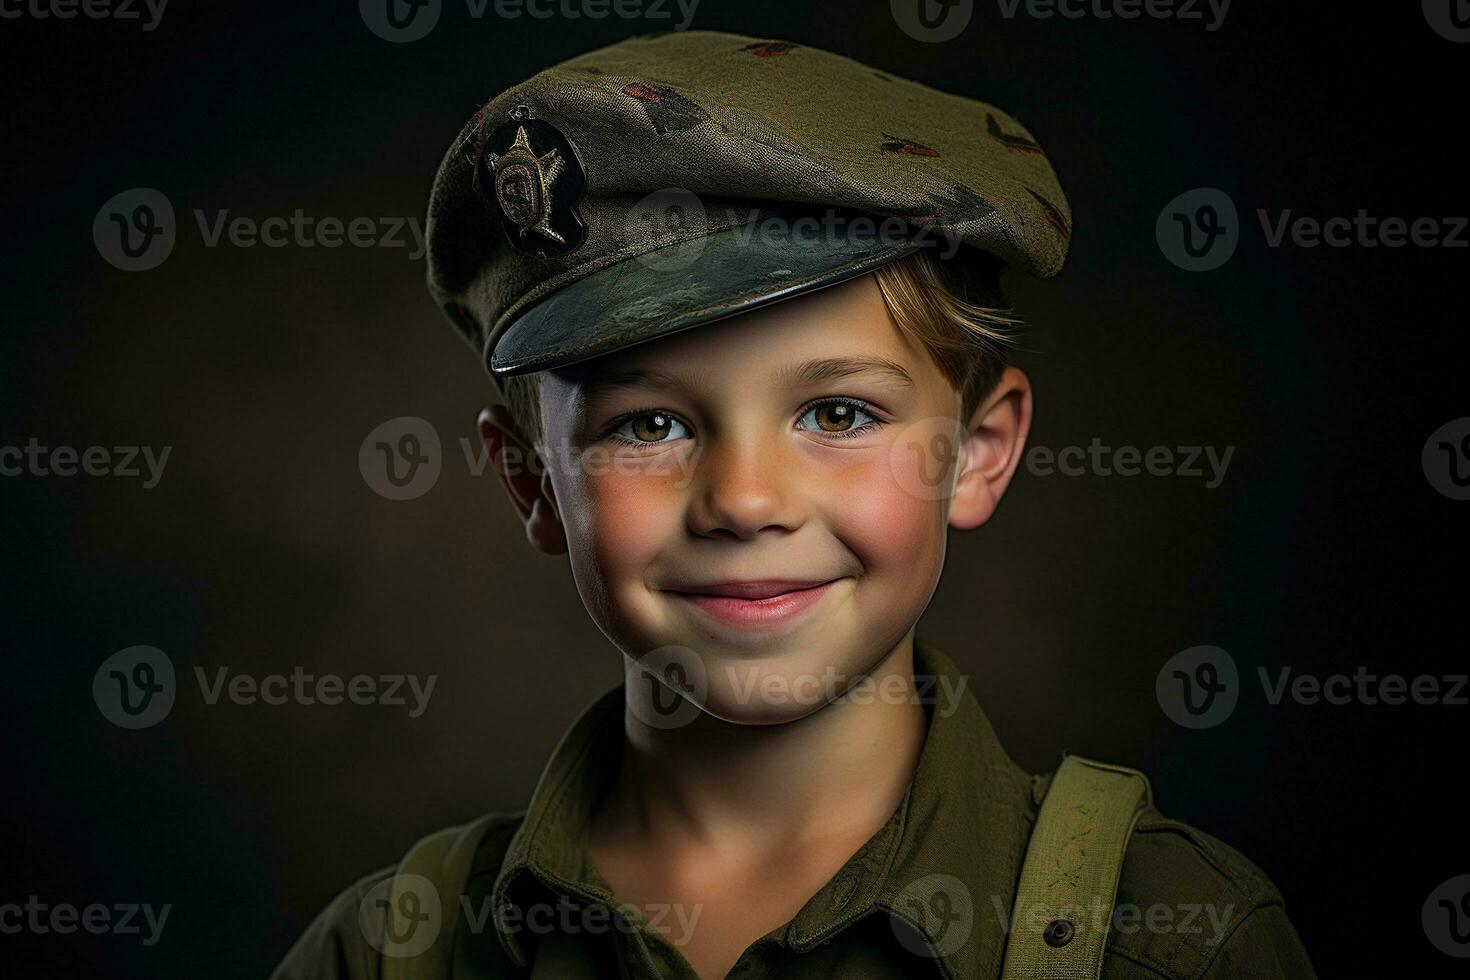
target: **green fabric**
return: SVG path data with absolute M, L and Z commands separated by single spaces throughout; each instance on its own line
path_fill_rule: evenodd
M 1069 755 L 1054 775 L 1029 843 L 1014 904 L 1021 912 L 1006 949 L 1003 980 L 1098 980 L 1101 974 L 1107 930 L 1088 921 L 1088 909 L 1112 910 L 1125 854 L 1136 821 L 1152 803 L 1148 780 L 1139 772 Z
M 916 676 L 937 678 L 936 690 L 965 690 L 951 711 L 933 710 L 913 783 L 890 819 L 788 923 L 753 942 L 728 975 L 733 978 L 935 977 L 997 980 L 1001 968 L 1022 861 L 1051 778 L 1029 776 L 1011 761 L 951 660 L 922 640 L 915 647 Z M 460 908 L 442 934 L 456 978 L 529 978 L 542 949 L 559 976 L 692 980 L 696 977 L 675 946 L 645 921 L 629 931 L 532 932 L 508 911 L 563 902 L 578 909 L 616 904 L 609 887 L 587 858 L 588 818 L 618 770 L 623 736 L 621 687 L 600 698 L 576 721 L 553 752 L 525 812 L 493 815 L 452 835 L 461 867 L 443 869 L 448 881 L 465 881 L 462 897 L 452 885 L 440 887 L 445 909 Z M 1103 976 L 1109 980 L 1267 980 L 1314 977 L 1312 967 L 1284 911 L 1281 896 L 1259 869 L 1223 843 L 1150 807 L 1140 816 L 1127 850 L 1117 894 L 1118 904 L 1142 910 L 1208 908 L 1220 913 L 1217 927 L 1202 915 L 1171 929 L 1125 928 L 1108 931 Z M 350 886 L 316 918 L 273 975 L 278 980 L 382 980 L 382 956 L 366 940 L 357 911 L 395 872 L 389 867 Z
M 860 212 L 924 230 L 932 243 L 957 242 L 1035 275 L 1053 275 L 1063 264 L 1072 230 L 1070 209 L 1052 166 L 1033 136 L 1013 117 L 993 105 L 918 84 L 818 48 L 712 31 L 685 31 L 628 39 L 557 64 L 496 95 L 466 123 L 441 161 L 428 202 L 427 239 L 429 292 L 488 364 L 499 337 L 523 313 L 568 284 L 625 260 L 747 222 L 751 206 L 790 206 Z M 639 206 L 650 193 L 675 191 L 694 198 L 675 208 Z M 523 120 L 527 121 L 525 149 L 512 149 Z M 639 263 L 627 263 L 627 275 L 638 275 Z

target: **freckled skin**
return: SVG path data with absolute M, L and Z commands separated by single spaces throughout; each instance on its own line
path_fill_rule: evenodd
M 658 647 L 677 645 L 694 651 L 708 678 L 707 712 L 732 722 L 787 722 L 823 706 L 811 697 L 781 697 L 803 678 L 823 677 L 832 694 L 869 671 L 905 640 L 931 597 L 942 569 L 951 496 L 912 494 L 921 461 L 953 485 L 957 467 L 968 463 L 974 446 L 937 460 L 928 441 L 940 419 L 957 422 L 961 398 L 923 349 L 907 341 L 892 321 L 874 278 L 867 277 L 649 343 L 542 377 L 541 401 L 550 480 L 576 585 L 593 619 L 618 648 L 635 659 Z M 763 578 L 838 581 L 819 602 L 783 627 L 754 629 L 714 622 L 666 589 L 674 585 Z M 909 388 L 875 372 L 812 383 L 781 380 L 781 369 L 807 360 L 838 356 L 881 357 L 900 364 L 915 382 Z M 586 377 L 635 368 L 664 371 L 680 380 L 677 386 L 646 384 L 585 397 L 578 382 Z M 841 439 L 821 425 L 842 425 L 829 414 L 802 414 L 815 399 L 856 399 L 875 408 L 867 415 L 849 415 L 848 429 L 881 419 L 870 431 Z M 636 446 L 599 436 L 620 414 L 654 408 L 679 420 L 678 427 L 644 414 Z

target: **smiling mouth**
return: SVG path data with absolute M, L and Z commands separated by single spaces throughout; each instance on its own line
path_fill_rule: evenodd
M 798 581 L 773 580 L 721 583 L 696 587 L 688 591 L 668 590 L 674 595 L 711 617 L 729 624 L 744 626 L 756 626 L 785 622 L 814 605 L 838 580 Z

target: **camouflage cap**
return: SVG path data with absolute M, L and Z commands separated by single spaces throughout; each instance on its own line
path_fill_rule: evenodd
M 1071 231 L 1069 208 L 1052 168 L 1031 135 L 1016 120 L 991 105 L 910 82 L 816 48 L 719 32 L 687 31 L 631 39 L 572 58 L 500 93 L 472 117 L 445 155 L 434 181 L 428 216 L 429 289 L 497 378 L 565 366 L 869 272 L 927 243 L 970 246 L 1035 275 L 1052 276 L 1063 264 Z

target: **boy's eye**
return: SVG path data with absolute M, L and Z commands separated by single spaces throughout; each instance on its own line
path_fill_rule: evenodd
M 815 431 L 838 435 L 854 433 L 865 430 L 879 421 L 865 409 L 863 403 L 845 399 L 817 403 L 808 408 L 799 421 L 810 424 L 801 426 Z
M 687 437 L 689 433 L 688 428 L 681 422 L 666 412 L 653 410 L 640 412 L 628 417 L 612 431 L 629 442 L 640 444 L 655 444 Z

